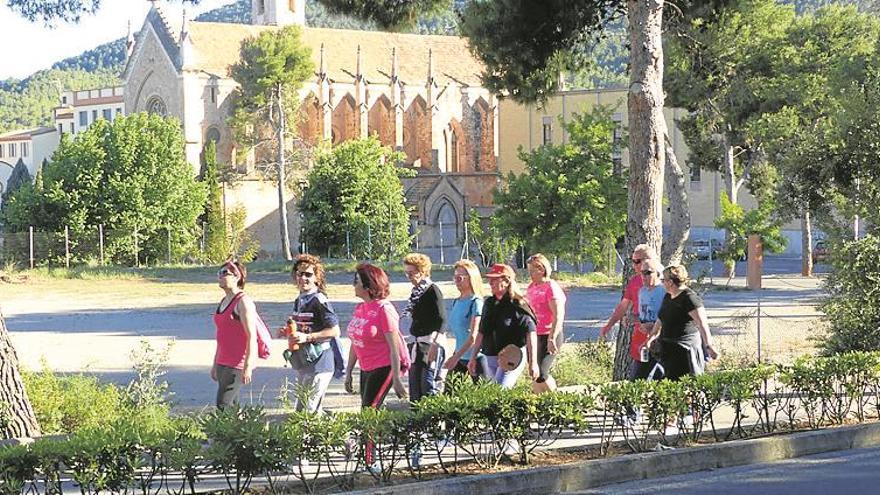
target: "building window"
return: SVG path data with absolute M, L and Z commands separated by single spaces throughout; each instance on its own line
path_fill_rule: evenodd
M 206 144 L 211 141 L 215 143 L 215 145 L 219 144 L 221 136 L 220 131 L 215 127 L 210 127 L 206 133 Z
M 75 132 L 74 129 L 74 125 L 71 121 L 70 126 L 70 133 L 74 133 Z
M 265 11 L 265 1 L 263 0 L 257 0 L 256 5 L 257 10 L 257 14 L 263 14 Z
M 58 124 L 58 128 L 59 134 L 63 134 L 63 124 Z
M 110 109 L 103 109 L 102 111 L 103 117 L 104 119 L 109 121 L 112 120 L 112 110 Z
M 458 153 L 458 139 L 456 133 L 454 129 L 451 134 L 450 141 L 451 154 L 450 159 L 451 164 L 450 169 L 451 172 L 459 172 Z
M 92 110 L 92 122 L 93 122 L 97 121 L 98 117 L 98 111 L 96 110 Z
M 543 144 L 545 145 L 552 144 L 552 117 L 546 116 L 542 119 L 543 125 L 542 123 L 543 134 L 542 132 L 543 138 Z
M 210 99 L 211 103 L 216 103 L 216 87 L 212 87 L 214 86 L 210 87 Z
M 167 108 L 164 102 L 161 98 L 157 96 L 152 96 L 148 101 L 146 107 L 146 111 L 151 114 L 158 115 L 163 117 L 167 115 Z
M 115 114 L 117 118 L 121 116 L 122 114 L 122 109 L 121 107 L 117 107 L 115 111 Z
M 4 156 L 4 149 L 1 143 L 0 146 L 0 158 L 3 158 Z
M 688 164 L 690 171 L 689 176 L 690 174 L 690 182 L 701 182 L 701 171 L 700 167 L 692 164 Z
M 9 143 L 8 146 L 8 154 L 10 158 L 12 158 L 16 156 L 17 152 L 16 147 L 16 143 Z
M 68 101 L 66 94 L 65 96 L 62 96 L 62 105 L 67 105 Z
M 23 142 L 21 146 L 22 157 L 28 157 L 29 153 L 29 147 L 27 142 Z
M 79 126 L 84 127 L 88 125 L 88 113 L 85 111 L 80 111 L 79 114 Z

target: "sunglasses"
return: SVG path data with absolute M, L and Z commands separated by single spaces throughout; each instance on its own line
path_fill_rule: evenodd
M 648 276 L 655 272 L 651 270 L 643 270 L 642 269 L 641 274 L 647 276 Z
M 226 268 L 222 268 L 217 272 L 217 276 L 221 278 L 223 277 L 230 276 L 230 275 L 235 276 L 234 272 Z
M 460 281 L 469 278 L 469 275 L 455 275 L 454 278 L 455 280 Z
M 301 271 L 296 272 L 296 277 L 307 278 L 311 278 L 315 276 L 315 273 L 311 272 Z
M 631 259 L 632 263 L 635 264 L 639 264 L 643 262 L 645 260 L 643 259 Z

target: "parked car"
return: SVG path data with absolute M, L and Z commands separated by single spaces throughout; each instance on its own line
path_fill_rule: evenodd
M 710 259 L 711 250 L 710 241 L 705 239 L 690 241 L 685 247 L 685 253 L 696 257 L 696 259 Z
M 823 240 L 819 240 L 821 241 L 816 242 L 812 251 L 812 260 L 813 264 L 827 261 L 830 254 L 830 250 L 828 244 Z

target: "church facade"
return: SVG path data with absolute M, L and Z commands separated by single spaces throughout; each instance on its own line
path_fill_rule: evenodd
M 404 166 L 416 171 L 415 177 L 405 180 L 406 198 L 413 210 L 412 230 L 419 233 L 417 244 L 422 248 L 461 245 L 467 212 L 474 208 L 484 216 L 491 211 L 492 193 L 498 182 L 498 101 L 479 81 L 483 67 L 469 51 L 465 40 L 458 37 L 315 28 L 305 26 L 303 0 L 252 0 L 252 25 L 198 22 L 181 19 L 177 26 L 165 16 L 160 2 L 155 2 L 136 38 L 130 39 L 129 54 L 123 76 L 125 113 L 145 111 L 178 118 L 182 122 L 188 160 L 197 172 L 201 153 L 208 140 L 216 142 L 219 162 L 235 164 L 236 146 L 227 121 L 232 112 L 232 96 L 238 84 L 229 76 L 229 68 L 239 60 L 239 49 L 243 40 L 290 23 L 302 26 L 302 41 L 312 49 L 316 72 L 301 91 L 300 137 L 312 145 L 324 140 L 334 143 L 374 135 L 384 144 L 405 153 Z M 255 179 L 250 165 L 236 164 L 245 177 L 230 193 L 227 203 L 241 203 L 248 211 L 248 221 L 268 252 L 280 246 L 273 195 L 265 193 L 272 185 Z M 291 215 L 291 233 L 297 233 L 298 214 Z

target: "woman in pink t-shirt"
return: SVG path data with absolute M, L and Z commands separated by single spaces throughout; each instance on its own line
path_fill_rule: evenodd
M 526 299 L 533 310 L 537 319 L 537 355 L 540 373 L 533 384 L 533 389 L 537 393 L 555 389 L 556 385 L 555 379 L 550 375 L 550 371 L 555 362 L 563 342 L 563 324 L 565 312 L 566 296 L 557 282 L 549 278 L 552 270 L 549 260 L 540 252 L 527 259 L 527 266 L 531 281 L 526 292 Z
M 225 293 L 216 310 L 213 318 L 216 328 L 216 350 L 210 377 L 219 384 L 215 403 L 221 409 L 238 403 L 241 384 L 250 384 L 253 371 L 257 363 L 256 310 L 254 302 L 243 291 L 247 277 L 246 267 L 242 263 L 230 261 L 223 265 L 218 272 L 218 285 Z
M 382 403 L 388 391 L 393 386 L 398 398 L 406 398 L 406 392 L 401 377 L 401 358 L 401 339 L 399 335 L 399 316 L 395 308 L 387 298 L 390 292 L 390 284 L 387 276 L 382 269 L 366 263 L 357 265 L 353 283 L 356 296 L 364 301 L 356 306 L 347 330 L 351 344 L 345 378 L 345 389 L 350 393 L 354 393 L 352 373 L 356 363 L 360 362 L 360 390 L 362 407 L 378 408 Z

